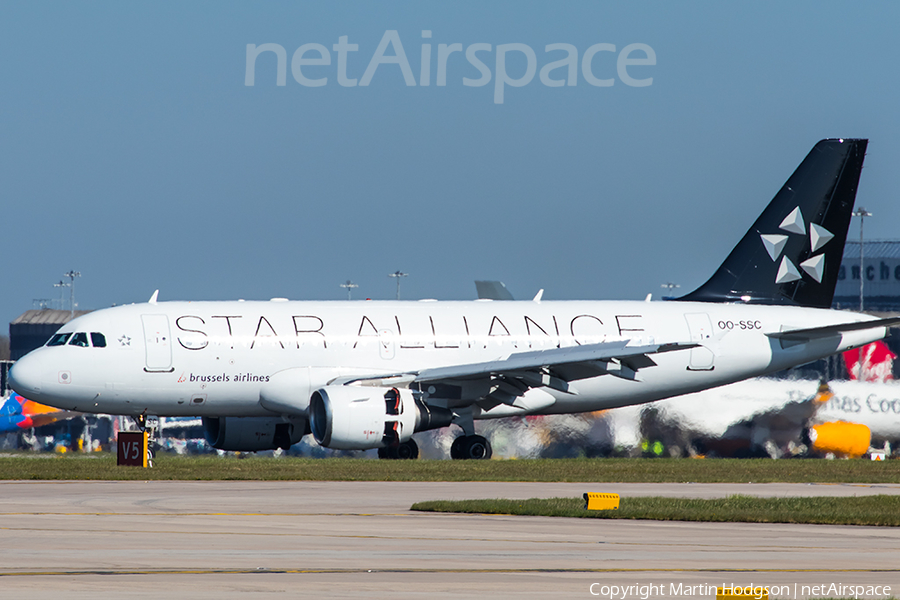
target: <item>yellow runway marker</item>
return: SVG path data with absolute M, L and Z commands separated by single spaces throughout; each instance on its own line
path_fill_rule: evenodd
M 610 493 L 597 493 L 589 492 L 582 495 L 585 502 L 585 510 L 618 510 L 620 501 L 619 495 Z

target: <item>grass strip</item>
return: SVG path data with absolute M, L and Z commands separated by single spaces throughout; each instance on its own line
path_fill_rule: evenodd
M 635 497 L 621 498 L 619 510 L 588 511 L 584 509 L 584 501 L 579 498 L 560 498 L 516 500 L 500 499 L 419 502 L 410 508 L 416 511 L 611 519 L 640 519 L 674 521 L 787 523 L 880 526 L 900 526 L 900 496 L 818 497 L 761 498 L 739 495 L 734 495 L 726 498 L 714 499 L 672 498 L 666 497 Z
M 798 483 L 849 483 L 874 484 L 900 481 L 900 461 L 824 460 L 716 459 L 564 459 L 467 461 L 433 460 L 396 461 L 358 458 L 334 458 L 320 459 L 245 455 L 220 457 L 215 455 L 193 456 L 160 455 L 154 461 L 154 468 L 116 467 L 116 456 L 108 453 L 52 455 L 23 454 L 0 456 L 0 480 L 205 480 L 438 481 L 517 481 L 540 482 L 633 482 L 760 483 L 775 482 Z

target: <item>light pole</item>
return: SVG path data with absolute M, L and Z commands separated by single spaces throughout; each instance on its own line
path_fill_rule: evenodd
M 859 311 L 863 313 L 864 307 L 864 282 L 865 278 L 864 263 L 864 219 L 874 215 L 861 206 L 852 213 L 852 216 L 860 218 L 860 267 L 859 271 L 860 279 L 860 296 Z M 863 345 L 859 349 L 857 381 L 863 381 Z
M 864 251 L 863 247 L 864 235 L 864 221 L 865 217 L 873 216 L 873 214 L 860 207 L 851 214 L 855 217 L 860 217 L 860 299 L 860 305 L 859 309 L 862 313 L 864 309 L 864 281 L 865 277 L 864 268 Z
M 75 306 L 74 282 L 76 277 L 80 277 L 82 273 L 72 270 L 71 270 L 63 275 L 70 278 L 70 318 L 74 318 Z
M 61 288 L 60 289 L 59 309 L 62 310 L 64 309 L 64 295 L 63 297 L 64 292 L 63 288 L 71 286 L 70 284 L 61 280 L 57 283 L 53 284 L 53 287 Z
M 408 273 L 405 273 L 398 270 L 398 271 L 387 275 L 396 279 L 397 286 L 396 299 L 400 301 L 400 278 L 408 276 Z
M 358 288 L 359 286 L 348 279 L 345 283 L 340 284 L 340 287 L 347 289 L 348 297 L 348 301 L 351 300 L 351 292 L 353 288 Z
M 662 288 L 667 290 L 667 296 L 664 296 L 664 298 L 671 298 L 673 293 L 674 289 L 680 288 L 680 285 L 672 282 L 667 282 L 661 285 Z

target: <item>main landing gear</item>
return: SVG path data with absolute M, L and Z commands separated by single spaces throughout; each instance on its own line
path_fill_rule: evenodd
M 450 453 L 451 458 L 455 460 L 475 460 L 490 459 L 492 455 L 492 449 L 490 443 L 485 437 L 478 435 L 462 435 L 454 440 L 451 446 Z M 411 439 L 395 446 L 382 447 L 377 450 L 378 458 L 392 460 L 413 460 L 418 458 L 419 452 L 416 442 Z
M 417 459 L 419 452 L 418 447 L 415 441 L 411 439 L 407 441 L 394 446 L 383 447 L 378 449 L 378 457 L 381 459 L 388 459 L 411 460 Z
M 492 455 L 492 449 L 490 443 L 485 437 L 478 435 L 463 435 L 455 439 L 451 446 L 450 452 L 451 458 L 455 460 L 482 459 L 490 459 Z

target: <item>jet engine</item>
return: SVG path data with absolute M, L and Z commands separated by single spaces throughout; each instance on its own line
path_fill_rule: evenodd
M 394 446 L 408 441 L 414 433 L 449 426 L 453 419 L 453 413 L 449 409 L 427 405 L 415 398 L 412 391 L 404 388 L 385 388 L 350 386 L 327 386 L 314 392 L 310 400 L 309 411 L 311 428 L 316 441 L 323 446 L 336 449 L 367 449 Z
M 871 441 L 871 433 L 869 427 L 863 424 L 838 421 L 813 425 L 809 430 L 808 435 L 813 450 L 822 455 L 831 454 L 842 457 L 851 458 L 859 458 L 868 452 Z
M 280 417 L 204 417 L 202 421 L 206 439 L 216 449 L 231 451 L 256 451 L 280 448 L 286 449 L 298 442 L 309 430 L 307 421 L 302 419 L 291 420 L 287 421 Z

